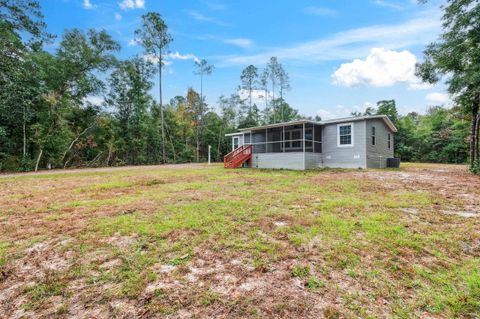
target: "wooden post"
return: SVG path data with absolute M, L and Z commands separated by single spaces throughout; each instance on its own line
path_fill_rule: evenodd
M 208 148 L 208 165 L 212 164 L 211 163 L 211 145 L 209 145 Z
M 266 132 L 265 139 L 265 153 L 268 153 L 268 128 L 266 128 L 265 131 Z
M 303 151 L 305 154 L 305 123 L 303 123 L 303 133 L 302 137 L 303 145 Z

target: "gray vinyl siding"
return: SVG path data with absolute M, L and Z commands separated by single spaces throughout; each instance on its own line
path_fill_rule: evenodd
M 322 167 L 322 154 L 320 153 L 314 153 L 306 152 L 305 155 L 305 169 L 312 169 Z
M 257 168 L 285 169 L 300 170 L 305 170 L 305 157 L 303 152 L 292 152 L 288 153 L 268 153 L 252 154 L 252 167 Z
M 289 152 L 265 153 L 266 149 L 265 145 L 266 137 L 264 130 L 259 130 L 253 131 L 252 138 L 253 148 L 252 161 L 244 165 L 249 167 L 258 168 L 287 169 L 299 170 L 310 169 L 321 167 L 344 168 L 382 168 L 386 167 L 386 159 L 392 157 L 394 153 L 394 134 L 382 118 L 375 119 L 353 119 L 349 122 L 341 122 L 340 125 L 353 124 L 353 135 L 352 133 L 353 146 L 338 146 L 338 123 L 325 124 L 321 126 L 322 153 L 298 152 Z M 372 145 L 372 128 L 374 125 L 376 129 L 376 145 Z M 244 145 L 244 137 L 241 132 L 238 136 L 240 137 L 239 145 Z M 388 147 L 388 133 L 391 137 L 391 145 L 390 150 Z
M 383 120 L 379 119 L 366 120 L 366 133 L 367 167 L 370 168 L 386 168 L 386 159 L 394 156 L 394 134 L 388 127 Z M 372 145 L 372 127 L 375 127 L 376 142 L 375 145 Z M 391 149 L 388 148 L 388 134 L 392 135 L 391 136 Z
M 351 168 L 366 168 L 366 146 L 365 125 L 365 121 L 357 121 L 353 122 L 353 146 L 345 147 L 339 147 L 337 144 L 337 124 L 328 124 L 323 126 L 322 135 L 322 143 L 323 151 L 322 155 L 324 167 Z

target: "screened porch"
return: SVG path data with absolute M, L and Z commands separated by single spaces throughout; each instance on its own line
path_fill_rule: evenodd
M 322 153 L 322 133 L 321 126 L 311 123 L 300 123 L 302 124 L 289 125 L 272 127 L 260 129 L 253 129 L 249 132 L 244 132 L 244 144 L 252 144 L 252 154 L 269 153 L 303 152 L 318 153 Z

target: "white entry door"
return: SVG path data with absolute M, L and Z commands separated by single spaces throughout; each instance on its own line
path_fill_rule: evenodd
M 232 144 L 232 150 L 234 150 L 239 147 L 239 137 L 233 137 Z

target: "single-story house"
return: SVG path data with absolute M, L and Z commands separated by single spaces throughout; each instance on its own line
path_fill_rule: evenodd
M 302 120 L 260 126 L 241 129 L 235 133 L 225 134 L 232 140 L 232 152 L 225 156 L 224 161 L 225 167 L 230 168 L 241 167 L 291 169 L 301 170 L 324 167 L 341 168 L 387 168 L 387 159 L 394 157 L 394 134 L 398 130 L 386 115 L 373 115 L 368 116 L 353 117 L 322 121 Z

